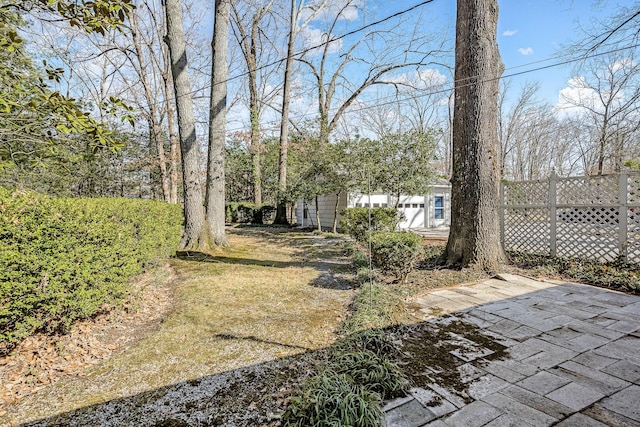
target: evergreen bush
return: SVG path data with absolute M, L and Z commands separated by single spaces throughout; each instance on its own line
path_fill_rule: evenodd
M 272 222 L 275 216 L 275 207 L 268 205 L 263 205 L 259 207 L 253 203 L 247 202 L 230 202 L 226 204 L 225 211 L 225 221 L 228 223 L 240 223 L 263 224 Z
M 54 198 L 31 192 L 11 192 L 0 187 L 0 306 L 0 349 L 18 341 L 35 332 L 65 332 L 76 320 L 90 317 L 122 300 L 128 293 L 128 280 L 141 272 L 146 265 L 174 253 L 181 235 L 181 207 L 160 202 L 135 199 L 80 199 Z
M 341 212 L 342 218 L 340 224 L 341 230 L 360 242 L 366 241 L 368 237 L 368 230 L 374 231 L 394 231 L 402 217 L 402 215 L 397 209 L 381 207 L 371 209 L 360 207 L 354 208 L 346 208 Z M 371 215 L 371 226 L 369 229 L 369 210 Z
M 399 281 L 404 281 L 413 268 L 416 263 L 420 260 L 424 253 L 422 238 L 418 235 L 407 232 L 377 232 L 372 234 L 371 239 L 371 254 L 374 265 L 384 271 L 395 276 Z

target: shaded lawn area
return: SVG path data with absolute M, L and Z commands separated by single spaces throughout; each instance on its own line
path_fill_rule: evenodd
M 84 377 L 68 377 L 14 404 L 1 406 L 8 413 L 0 418 L 0 423 L 17 423 L 33 421 L 132 396 L 131 403 L 142 409 L 146 403 L 160 402 L 182 385 L 188 387 L 209 382 L 210 388 L 198 386 L 198 402 L 216 400 L 217 410 L 224 414 L 224 398 L 230 407 L 235 407 L 247 398 L 254 402 L 253 412 L 259 413 L 255 422 L 268 422 L 269 414 L 277 409 L 279 392 L 285 395 L 310 368 L 313 359 L 302 354 L 325 348 L 335 341 L 337 328 L 345 317 L 354 292 L 349 286 L 349 259 L 344 256 L 342 240 L 273 228 L 229 228 L 231 247 L 218 253 L 198 254 L 182 254 L 170 263 L 176 274 L 174 307 L 154 331 L 123 352 L 84 373 Z M 255 411 L 262 399 L 275 407 Z M 176 399 L 169 404 L 177 410 L 186 403 Z M 48 425 L 64 425 L 73 423 L 60 418 Z M 233 391 L 234 378 L 251 386 L 237 385 L 238 391 Z M 108 412 L 109 403 L 93 408 Z M 209 413 L 207 423 L 215 423 L 215 417 Z M 189 410 L 195 412 L 196 404 L 192 402 Z M 105 418 L 115 422 L 114 413 Z M 238 397 L 240 388 L 246 396 Z M 242 425 L 254 425 L 246 420 Z M 89 425 L 79 420 L 79 425 Z

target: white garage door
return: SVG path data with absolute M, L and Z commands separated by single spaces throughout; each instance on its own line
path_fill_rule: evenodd
M 399 211 L 404 214 L 404 220 L 399 223 L 399 227 L 403 229 L 425 227 L 425 208 L 424 197 L 408 197 L 399 199 L 402 200 L 398 206 Z

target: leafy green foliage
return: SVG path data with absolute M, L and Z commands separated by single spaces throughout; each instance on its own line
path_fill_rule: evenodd
M 407 232 L 377 232 L 372 234 L 371 239 L 371 250 L 373 263 L 382 270 L 393 275 L 400 281 L 404 281 L 406 277 L 411 271 L 416 263 L 421 259 L 424 253 L 422 238 L 418 235 Z
M 13 343 L 37 331 L 54 333 L 67 330 L 76 320 L 93 316 L 101 310 L 118 303 L 127 293 L 129 279 L 142 271 L 145 265 L 171 254 L 177 246 L 181 231 L 181 214 L 179 206 L 158 202 L 129 199 L 57 199 L 31 192 L 15 193 L 0 188 L 0 271 L 4 272 L 0 278 L 0 344 Z
M 435 175 L 433 168 L 433 160 L 435 160 L 435 131 L 410 131 L 402 133 L 388 133 L 376 140 L 372 140 L 364 138 L 353 141 L 350 145 L 349 154 L 354 158 L 352 162 L 362 171 L 359 177 L 358 185 L 361 190 L 370 185 L 372 189 L 397 196 L 401 194 L 424 194 L 429 192 Z
M 0 0 L 0 71 L 0 171 L 9 167 L 21 169 L 36 168 L 66 154 L 69 161 L 75 156 L 82 155 L 81 151 L 94 152 L 101 149 L 116 151 L 122 147 L 122 137 L 105 124 L 93 118 L 78 101 L 50 88 L 48 82 L 53 81 L 58 82 L 64 69 L 51 67 L 45 60 L 42 66 L 37 66 L 26 50 L 23 39 L 18 35 L 18 28 L 27 25 L 10 2 Z M 101 1 L 82 1 L 38 0 L 31 6 L 63 16 L 72 23 L 94 32 L 101 32 L 122 22 L 126 10 L 131 7 L 129 0 Z M 133 122 L 132 110 L 116 97 L 109 97 L 106 103 L 99 108 L 108 113 L 125 112 L 122 116 L 123 121 Z M 76 150 L 69 150 L 69 146 L 75 146 Z
M 395 230 L 401 218 L 401 214 L 397 209 L 380 207 L 371 209 L 359 207 L 347 208 L 341 212 L 342 218 L 340 225 L 342 231 L 348 234 L 358 241 L 363 243 L 368 237 L 368 230 L 375 231 L 384 231 L 391 232 Z M 371 222 L 369 225 L 369 213 Z
M 259 207 L 253 203 L 247 202 L 231 202 L 226 204 L 225 209 L 225 221 L 228 223 L 242 223 L 263 224 L 272 221 L 275 214 L 275 207 L 268 205 L 263 205 Z

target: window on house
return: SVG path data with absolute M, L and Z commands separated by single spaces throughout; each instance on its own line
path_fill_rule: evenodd
M 356 203 L 356 207 L 363 207 L 363 204 L 361 203 Z
M 413 209 L 414 208 L 418 208 L 418 204 L 417 203 L 413 203 L 415 204 L 412 204 Z
M 434 218 L 437 219 L 444 219 L 444 200 L 443 196 L 435 196 L 434 201 Z
M 418 206 L 421 208 L 424 208 L 425 207 L 424 203 L 422 203 Z
M 373 203 L 373 207 L 376 208 L 380 206 L 380 204 L 378 203 Z
M 386 207 L 389 205 L 386 203 L 382 203 L 381 205 L 382 207 Z

